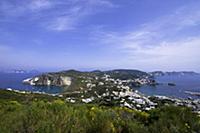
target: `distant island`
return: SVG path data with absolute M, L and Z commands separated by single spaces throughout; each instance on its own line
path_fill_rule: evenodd
M 138 87 L 144 85 L 156 85 L 160 84 L 156 82 L 155 78 L 160 76 L 169 75 L 176 75 L 180 76 L 189 75 L 200 75 L 198 74 L 200 73 L 183 71 L 179 72 L 165 72 L 159 71 L 149 72 L 145 72 L 137 70 L 117 69 L 116 70 L 102 71 L 98 70 L 94 71 L 83 72 L 75 70 L 71 70 L 56 72 L 45 73 L 37 76 L 36 77 L 32 77 L 24 80 L 23 83 L 32 85 L 49 86 L 71 86 L 71 83 L 76 84 L 74 89 L 86 88 L 86 83 L 79 83 L 81 82 L 85 82 L 86 79 L 90 79 L 95 81 L 96 82 L 106 82 L 108 77 L 111 79 L 108 79 L 112 81 L 116 84 L 118 81 L 122 80 L 120 81 L 122 82 L 130 87 Z M 175 86 L 175 83 L 168 83 L 169 86 Z M 78 87 L 76 86 L 79 85 Z
M 5 73 L 18 74 L 29 74 L 27 73 L 32 74 L 38 74 L 41 72 L 37 70 L 31 70 L 17 69 L 9 69 L 7 70 L 0 70 L 0 73 Z
M 153 72 L 149 73 L 137 70 L 116 69 L 118 70 L 101 71 L 97 70 L 96 71 L 84 72 L 75 70 L 71 70 L 56 72 L 46 73 L 33 77 L 24 80 L 23 83 L 28 84 L 35 86 L 58 86 L 64 89 L 61 95 L 66 98 L 69 102 L 76 103 L 98 103 L 114 105 L 120 106 L 124 106 L 132 109 L 145 110 L 150 110 L 157 107 L 160 102 L 165 103 L 171 102 L 175 105 L 192 106 L 195 111 L 200 111 L 198 104 L 200 104 L 200 101 L 192 101 L 182 100 L 160 96 L 146 96 L 133 88 L 147 85 L 151 86 L 155 86 L 159 84 L 155 79 L 156 76 L 161 76 L 166 74 L 169 75 L 176 74 L 180 75 L 187 74 L 193 75 L 198 73 L 190 72 Z M 168 83 L 168 86 L 174 86 L 177 84 L 172 83 Z
M 188 75 L 198 75 L 200 74 L 192 71 L 186 71 L 174 72 L 176 71 L 170 72 L 156 71 L 152 72 L 150 72 L 150 75 L 155 76 L 159 76 L 170 75 L 168 76 L 173 75 L 177 75 L 181 76 Z
M 110 80 L 116 83 L 117 81 L 114 80 L 123 80 L 124 83 L 135 86 L 139 85 L 150 84 L 154 82 L 153 80 L 153 76 L 152 76 L 148 73 L 137 70 L 132 70 L 118 69 L 120 70 L 101 71 L 81 72 L 82 71 L 72 70 L 64 71 L 52 73 L 47 73 L 28 79 L 24 80 L 24 83 L 28 83 L 34 85 L 49 85 L 62 86 L 66 86 L 71 85 L 67 82 L 73 81 L 72 80 L 77 83 L 78 82 L 80 81 L 83 82 L 88 79 L 93 80 L 96 82 L 104 81 L 103 82 Z M 84 87 L 85 85 L 83 86 L 78 86 L 80 87 Z M 81 85 L 81 83 L 79 83 L 77 84 Z

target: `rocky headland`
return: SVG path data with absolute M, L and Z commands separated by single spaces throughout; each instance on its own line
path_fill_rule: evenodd
M 193 111 L 200 112 L 200 100 L 183 99 L 171 98 L 163 96 L 147 96 L 141 93 L 133 88 L 145 85 L 156 85 L 157 83 L 154 78 L 153 74 L 135 70 L 119 70 L 105 71 L 101 71 L 83 72 L 72 70 L 53 73 L 49 73 L 40 75 L 35 77 L 24 80 L 23 82 L 27 84 L 33 85 L 58 86 L 62 87 L 67 86 L 67 89 L 62 92 L 59 96 L 61 96 L 66 99 L 66 101 L 73 103 L 95 103 L 103 105 L 111 106 L 115 105 L 120 106 L 124 106 L 132 109 L 143 110 L 150 110 L 157 107 L 164 105 L 172 104 L 178 106 L 184 106 L 191 107 Z M 155 74 L 158 75 L 158 73 Z

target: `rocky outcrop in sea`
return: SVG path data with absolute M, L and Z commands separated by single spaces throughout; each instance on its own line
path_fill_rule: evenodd
M 31 78 L 23 80 L 23 83 L 27 84 L 41 86 L 39 85 L 46 86 L 70 86 L 72 81 L 71 82 L 71 78 L 67 76 L 55 75 L 47 74 L 43 74 L 45 75 L 42 75 Z

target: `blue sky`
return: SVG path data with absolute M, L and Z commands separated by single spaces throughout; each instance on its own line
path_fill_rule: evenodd
M 174 71 L 191 70 L 200 72 L 200 1 L 198 0 L 106 0 L 16 0 L 0 0 L 0 68 L 7 69 L 19 68 L 24 69 L 52 70 L 73 69 L 87 70 L 96 69 L 114 69 L 118 68 L 133 69 L 138 69 L 146 71 L 162 70 L 165 71 Z

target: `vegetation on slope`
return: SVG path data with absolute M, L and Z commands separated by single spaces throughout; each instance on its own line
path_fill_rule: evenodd
M 105 73 L 109 75 L 113 78 L 115 79 L 119 79 L 123 80 L 132 79 L 146 77 L 150 77 L 150 75 L 148 73 L 137 70 L 120 69 L 115 69 L 117 70 L 105 71 Z
M 120 107 L 108 107 L 89 104 L 73 104 L 67 103 L 62 99 L 57 97 L 53 97 L 45 95 L 33 94 L 20 94 L 12 92 L 4 91 L 0 91 L 0 131 L 3 133 L 11 133 L 15 132 L 24 133 L 32 133 L 36 132 L 47 133 L 45 132 L 54 133 L 65 133 L 69 132 L 74 133 L 115 133 L 149 133 L 147 132 L 154 133 L 199 133 L 200 129 L 200 119 L 197 114 L 193 113 L 189 108 L 169 106 L 166 106 L 159 108 L 146 112 L 140 112 L 138 111 Z

